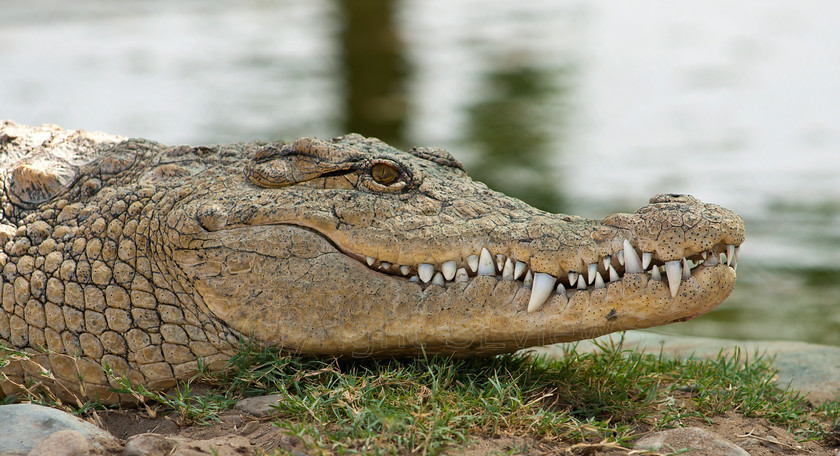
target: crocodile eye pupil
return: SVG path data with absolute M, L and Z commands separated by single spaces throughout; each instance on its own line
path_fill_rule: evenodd
M 371 169 L 371 175 L 376 182 L 382 185 L 390 185 L 397 181 L 399 177 L 399 171 L 393 166 L 382 163 L 376 163 Z

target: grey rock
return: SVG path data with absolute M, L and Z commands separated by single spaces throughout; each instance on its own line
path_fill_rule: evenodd
M 175 446 L 174 443 L 162 435 L 150 433 L 145 433 L 130 437 L 127 442 L 123 451 L 123 456 L 165 456 L 170 454 Z
M 697 337 L 667 336 L 647 331 L 626 331 L 624 335 L 623 348 L 653 354 L 684 358 L 691 357 L 703 359 L 712 359 L 717 357 L 719 353 L 730 354 L 739 349 L 743 359 L 746 354 L 752 360 L 756 354 L 765 356 L 779 372 L 775 380 L 775 385 L 783 389 L 789 386 L 794 390 L 807 394 L 807 398 L 812 402 L 817 403 L 840 398 L 840 347 L 818 345 L 792 341 L 745 341 Z M 582 352 L 589 352 L 598 350 L 594 343 L 609 344 L 610 339 L 617 342 L 622 334 L 613 334 L 577 344 L 577 351 Z M 562 357 L 564 349 L 570 344 L 558 344 L 532 349 L 537 354 L 552 358 Z
M 282 395 L 276 394 L 274 395 L 270 395 L 247 398 L 241 400 L 235 404 L 234 409 L 244 412 L 256 417 L 265 417 L 276 413 L 276 410 L 272 406 L 277 404 L 281 399 Z
M 633 449 L 657 451 L 661 449 L 670 452 L 674 452 L 685 449 L 691 449 L 686 454 L 693 456 L 750 456 L 748 452 L 717 434 L 697 427 L 688 427 L 663 431 L 650 434 L 643 437 L 636 442 Z
M 64 429 L 56 432 L 50 435 L 33 448 L 28 454 L 28 456 L 88 456 L 90 453 L 90 446 L 86 438 L 80 432 L 69 429 Z
M 87 442 L 93 452 L 99 454 L 107 448 L 118 446 L 116 439 L 110 434 L 85 421 L 65 412 L 47 407 L 31 404 L 13 404 L 0 406 L 0 455 L 7 456 L 22 456 L 27 455 L 40 443 L 56 432 L 64 430 L 70 430 L 78 432 Z

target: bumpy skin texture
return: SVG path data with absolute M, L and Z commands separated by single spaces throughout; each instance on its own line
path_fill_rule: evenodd
M 731 292 L 736 278 L 733 267 L 707 262 L 688 271 L 671 296 L 667 280 L 628 271 L 618 259 L 626 240 L 640 253 L 649 251 L 653 268 L 674 260 L 718 254 L 744 241 L 741 217 L 728 210 L 682 195 L 660 195 L 633 214 L 616 214 L 599 221 L 542 212 L 470 179 L 455 158 L 437 148 L 394 149 L 377 140 L 351 135 L 326 141 L 304 138 L 287 145 L 261 142 L 207 147 L 169 147 L 149 141 L 63 130 L 55 126 L 29 127 L 0 121 L 0 168 L 3 178 L 0 267 L 0 339 L 8 348 L 31 353 L 31 361 L 16 360 L 4 368 L 6 392 L 44 366 L 56 376 L 46 385 L 108 401 L 131 400 L 109 392 L 104 366 L 150 388 L 164 388 L 195 373 L 199 360 L 214 369 L 222 366 L 241 337 L 303 353 L 357 356 L 382 356 L 419 353 L 494 354 L 540 344 L 593 337 L 617 330 L 647 327 L 693 318 L 714 308 Z M 532 274 L 549 275 L 564 286 L 529 309 Z M 490 273 L 476 274 L 467 264 L 484 249 L 499 261 Z M 510 277 L 517 261 L 530 273 Z M 434 280 L 423 274 L 423 267 L 436 271 Z M 588 274 L 590 281 L 574 280 L 578 273 Z

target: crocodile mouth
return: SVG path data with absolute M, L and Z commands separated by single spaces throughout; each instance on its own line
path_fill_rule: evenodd
M 425 289 L 433 286 L 446 287 L 458 283 L 466 283 L 479 276 L 494 276 L 497 280 L 518 281 L 531 292 L 527 308 L 528 313 L 539 311 L 552 295 L 562 295 L 569 299 L 576 293 L 593 291 L 606 288 L 611 284 L 622 281 L 627 274 L 645 274 L 648 280 L 661 281 L 668 286 L 672 299 L 679 294 L 681 285 L 697 271 L 705 267 L 711 267 L 723 264 L 736 271 L 740 246 L 731 244 L 720 243 L 705 251 L 684 257 L 678 260 L 664 261 L 655 257 L 652 252 L 640 252 L 626 239 L 622 249 L 602 257 L 598 262 L 585 265 L 581 263 L 580 271 L 569 271 L 558 276 L 533 270 L 528 263 L 502 254 L 494 254 L 486 247 L 464 259 L 452 260 L 438 264 L 424 263 L 413 265 L 401 265 L 383 261 L 373 257 L 344 252 L 348 256 L 362 263 L 372 270 L 415 283 Z

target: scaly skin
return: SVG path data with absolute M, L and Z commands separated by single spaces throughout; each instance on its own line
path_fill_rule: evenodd
M 658 195 L 634 214 L 616 214 L 599 221 L 543 212 L 471 180 L 452 156 L 439 149 L 396 150 L 377 140 L 351 135 L 329 141 L 303 138 L 286 145 L 260 142 L 210 147 L 167 147 L 157 143 L 61 129 L 55 126 L 29 127 L 0 122 L 0 167 L 3 171 L 2 219 L 0 223 L 2 309 L 0 313 L 0 339 L 10 348 L 31 353 L 32 361 L 15 361 L 2 370 L 11 379 L 3 384 L 5 392 L 43 366 L 56 376 L 46 385 L 108 401 L 131 400 L 109 392 L 103 366 L 151 388 L 162 388 L 195 374 L 199 358 L 212 369 L 222 367 L 241 337 L 303 353 L 360 356 L 443 353 L 467 356 L 507 352 L 534 345 L 588 338 L 619 330 L 648 327 L 689 319 L 711 310 L 729 295 L 735 282 L 734 268 L 717 262 L 720 254 L 741 244 L 745 235 L 741 218 L 729 210 L 682 195 Z M 652 266 L 619 261 L 620 253 L 630 257 L 649 252 Z M 705 254 L 710 259 L 682 275 L 683 258 L 700 261 Z M 670 275 L 660 271 L 667 262 Z

